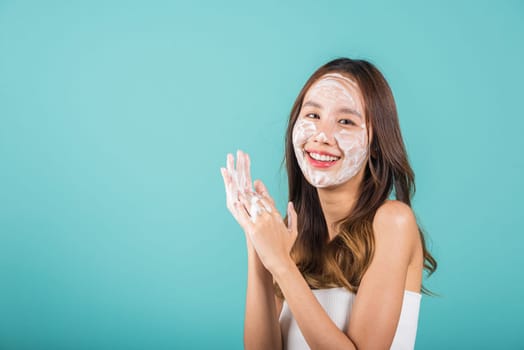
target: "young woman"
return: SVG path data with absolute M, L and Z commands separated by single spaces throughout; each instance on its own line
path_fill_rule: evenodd
M 221 169 L 226 189 L 228 208 L 245 232 L 248 252 L 248 278 L 244 335 L 245 349 L 414 349 L 421 295 L 430 293 L 422 286 L 423 269 L 434 272 L 438 265 L 426 248 L 423 232 L 419 228 L 410 204 L 414 189 L 414 174 L 409 164 L 401 134 L 395 105 L 391 90 L 381 73 L 367 61 L 342 58 L 327 63 L 314 72 L 300 92 L 291 111 L 285 142 L 285 156 L 289 185 L 289 200 L 286 218 L 282 218 L 265 186 L 258 180 L 251 184 L 249 156 L 238 150 L 236 165 L 230 153 L 227 158 L 227 167 Z

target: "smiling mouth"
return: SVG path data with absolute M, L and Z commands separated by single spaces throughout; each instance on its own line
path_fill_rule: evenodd
M 314 152 L 309 152 L 304 150 L 304 151 L 307 156 L 307 158 L 311 165 L 317 168 L 327 168 L 332 166 L 337 163 L 337 162 L 341 157 L 334 156 L 330 155 L 322 154 Z

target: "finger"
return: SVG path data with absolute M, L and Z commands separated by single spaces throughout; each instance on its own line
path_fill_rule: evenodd
M 223 168 L 220 168 L 221 172 L 224 182 L 226 193 L 228 201 L 229 201 L 231 193 L 231 180 L 227 169 Z
M 264 203 L 264 201 L 257 193 L 252 192 L 243 194 L 245 193 L 240 194 L 241 202 L 251 218 L 251 222 L 256 222 L 257 218 L 267 213 L 273 212 L 268 203 Z
M 242 151 L 238 150 L 237 151 L 237 157 L 236 170 L 238 182 L 238 188 L 240 191 L 244 191 L 245 187 L 245 183 L 244 164 L 244 159 Z
M 234 206 L 236 210 L 238 217 L 237 221 L 238 220 L 240 224 L 246 232 L 251 232 L 253 227 L 252 222 L 252 220 L 242 203 L 240 201 L 234 203 Z
M 250 217 L 251 215 L 251 209 L 250 211 L 251 205 L 251 199 L 247 197 L 250 195 L 242 192 L 239 192 L 238 197 L 238 201 Z
M 279 213 L 272 209 L 271 206 L 271 205 L 266 199 L 262 198 L 260 199 L 260 203 L 262 203 L 263 208 L 267 210 L 268 213 L 277 213 L 277 214 Z
M 227 166 L 228 183 L 229 187 L 230 194 L 233 201 L 236 201 L 238 196 L 238 176 L 234 166 L 234 158 L 232 154 L 228 154 L 226 162 Z
M 269 213 L 275 212 L 271 206 L 271 205 L 265 198 L 258 196 L 260 195 L 255 195 L 258 200 L 257 203 L 260 207 Z
M 225 188 L 226 192 L 226 201 L 227 207 L 233 215 L 234 218 L 238 221 L 237 209 L 235 208 L 234 203 L 238 200 L 235 198 L 234 185 L 232 182 L 231 177 L 227 169 L 223 168 L 221 168 L 221 172 L 224 179 Z
M 247 187 L 246 183 L 245 164 L 245 157 L 243 152 L 242 151 L 238 151 L 237 155 L 238 159 L 237 166 L 237 170 L 239 177 L 239 190 L 245 192 L 246 192 L 246 187 Z
M 244 155 L 244 166 L 245 182 L 246 180 L 245 187 L 246 185 L 245 190 L 248 192 L 253 192 L 253 188 L 252 183 L 250 171 L 250 158 L 248 154 L 246 152 Z
M 272 197 L 270 195 L 266 187 L 263 183 L 262 181 L 257 179 L 254 183 L 256 191 L 256 193 L 257 193 L 267 200 L 274 209 L 276 210 L 276 206 L 274 201 Z
M 227 169 L 232 187 L 235 191 L 235 194 L 238 187 L 237 182 L 238 184 L 237 176 L 238 178 L 237 173 L 234 166 L 234 157 L 232 154 L 228 154 L 227 157 Z
M 232 203 L 232 202 L 237 201 L 237 193 L 235 181 L 234 182 L 232 176 L 225 168 L 223 171 L 224 180 L 226 188 L 226 192 L 228 200 Z
M 293 202 L 290 201 L 288 204 L 287 215 L 288 213 L 288 229 L 294 236 L 298 235 L 298 219 L 297 221 L 298 216 L 296 212 L 294 207 Z
M 264 208 L 258 203 L 259 199 L 251 193 L 240 193 L 239 197 L 240 199 L 240 203 L 244 209 L 247 213 L 252 223 L 256 222 L 257 217 L 264 213 Z
M 227 171 L 225 168 L 220 168 L 221 174 L 223 178 L 224 184 L 226 191 L 227 193 L 228 191 L 228 181 L 229 183 Z
M 231 194 L 232 186 L 232 180 L 231 175 L 228 169 L 224 168 L 221 168 L 221 173 L 223 177 L 226 190 L 226 192 L 229 196 Z
M 227 169 L 229 172 L 233 172 L 234 170 L 234 158 L 232 154 L 228 154 L 227 157 L 226 163 L 227 165 Z

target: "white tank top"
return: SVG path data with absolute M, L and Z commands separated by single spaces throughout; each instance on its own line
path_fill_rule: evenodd
M 390 350 L 399 350 L 414 349 L 416 335 L 418 323 L 419 308 L 422 294 L 416 292 L 405 290 L 401 312 L 399 321 L 393 341 Z M 335 287 L 337 288 L 317 289 L 312 289 L 313 293 L 328 315 L 333 321 L 339 329 L 345 332 L 347 328 L 354 299 L 356 295 L 343 287 Z M 296 321 L 293 316 L 287 303 L 284 299 L 282 310 L 279 319 L 281 330 L 284 350 L 308 350 L 310 349 L 301 332 Z

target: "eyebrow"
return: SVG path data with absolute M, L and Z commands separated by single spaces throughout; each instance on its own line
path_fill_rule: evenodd
M 348 114 L 352 114 L 357 116 L 361 119 L 362 119 L 362 115 L 357 111 L 354 109 L 346 107 L 345 107 L 338 110 L 338 113 Z M 306 101 L 302 106 L 302 107 L 311 106 L 316 108 L 323 109 L 323 108 L 320 104 L 313 101 Z

